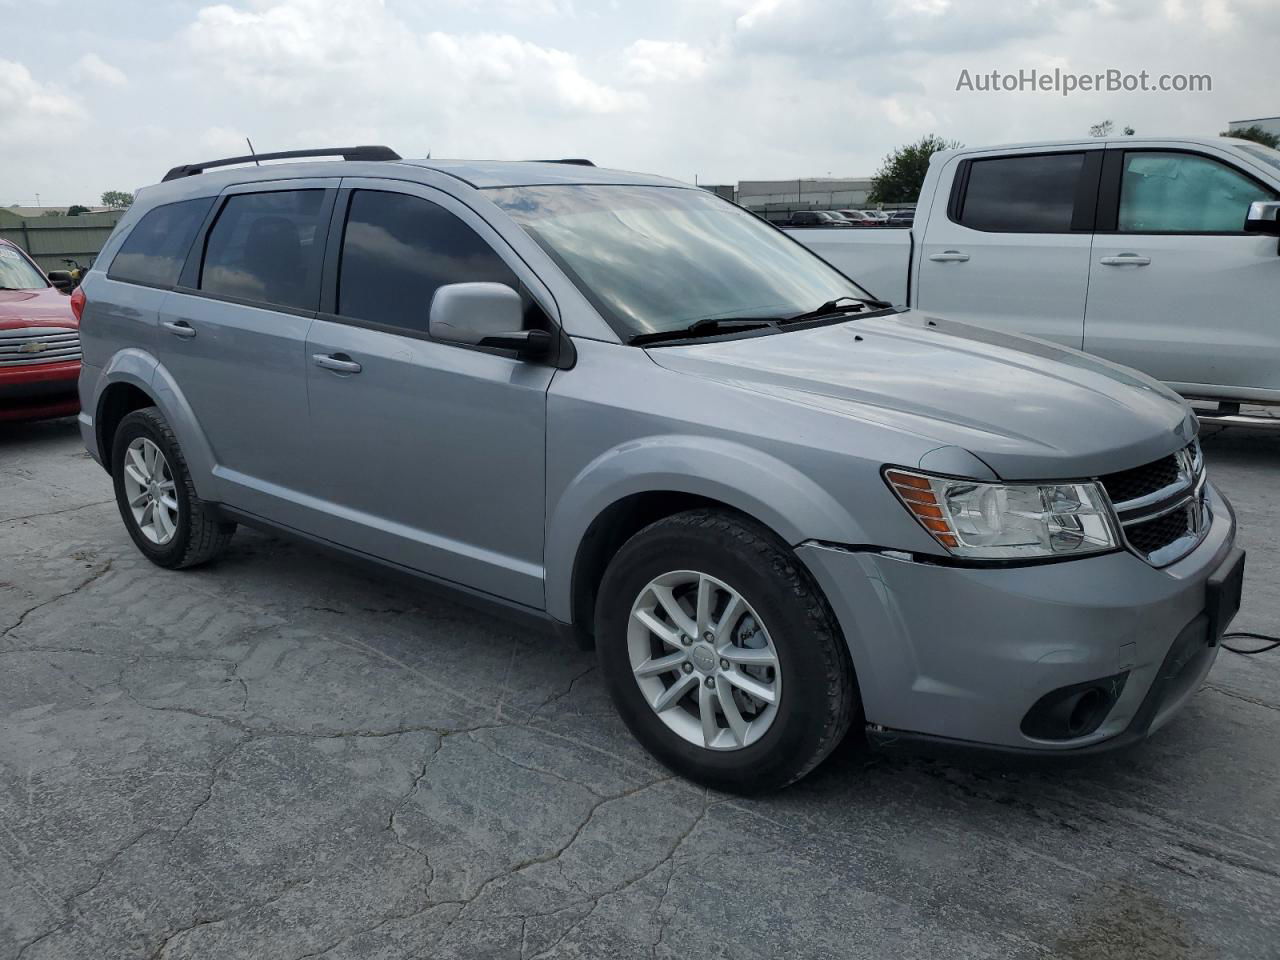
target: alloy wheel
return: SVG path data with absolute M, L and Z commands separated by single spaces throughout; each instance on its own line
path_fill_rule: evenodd
M 164 545 L 170 542 L 177 532 L 179 511 L 175 482 L 168 462 L 159 447 L 147 437 L 137 437 L 127 446 L 123 471 L 123 484 L 129 508 L 138 529 L 147 540 L 157 545 Z
M 719 579 L 698 571 L 680 570 L 657 576 L 644 587 L 633 605 L 628 624 L 628 651 L 634 676 L 647 703 L 668 728 L 688 742 L 709 749 L 723 751 L 742 749 L 758 741 L 774 722 L 782 693 L 782 678 L 778 654 L 764 624 L 739 592 Z

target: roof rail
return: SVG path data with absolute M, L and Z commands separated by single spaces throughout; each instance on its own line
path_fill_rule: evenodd
M 199 174 L 210 168 L 268 160 L 339 156 L 348 161 L 387 161 L 400 160 L 401 156 L 387 146 L 377 145 L 361 145 L 363 146 L 322 148 L 246 155 L 177 166 L 169 170 L 162 179 L 163 182 Z
M 594 167 L 596 166 L 591 160 L 583 158 L 564 158 L 560 159 L 547 159 L 534 162 L 540 162 L 565 164 Z

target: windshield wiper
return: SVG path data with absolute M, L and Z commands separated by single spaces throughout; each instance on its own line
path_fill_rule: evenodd
M 785 323 L 789 323 L 832 316 L 847 312 L 857 312 L 872 307 L 876 309 L 886 309 L 892 306 L 889 302 L 868 298 L 860 298 L 847 295 L 829 300 L 813 310 L 786 318 Z M 848 304 L 841 304 L 845 300 L 854 301 Z
M 689 339 L 772 326 L 778 321 L 786 318 L 764 318 L 760 317 L 722 318 L 703 318 L 683 328 L 635 335 L 626 342 L 631 345 L 644 344 L 675 340 Z

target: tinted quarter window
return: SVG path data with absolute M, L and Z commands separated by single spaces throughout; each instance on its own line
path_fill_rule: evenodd
M 1121 183 L 1118 228 L 1123 233 L 1233 233 L 1242 232 L 1251 202 L 1275 200 L 1275 193 L 1224 163 L 1199 155 L 1169 152 L 1126 152 Z
M 360 190 L 352 194 L 342 248 L 337 309 L 342 316 L 423 332 L 427 330 L 429 307 L 434 291 L 441 285 L 462 282 L 499 282 L 519 290 L 517 277 L 485 240 L 455 215 L 436 204 L 422 198 L 389 192 Z
M 325 192 L 321 189 L 248 193 L 232 195 L 219 213 L 207 241 L 199 288 L 213 294 L 306 310 L 315 310 L 318 305 L 321 265 L 327 224 L 321 223 Z
M 1084 166 L 1084 153 L 1068 154 L 1030 155 L 972 161 L 960 216 L 962 225 L 985 231 L 1002 232 L 1056 233 L 1070 232 L 1076 196 Z
M 214 201 L 209 197 L 161 205 L 146 213 L 130 232 L 111 264 L 107 275 L 112 279 L 161 286 L 171 286 L 176 283 L 193 239 Z

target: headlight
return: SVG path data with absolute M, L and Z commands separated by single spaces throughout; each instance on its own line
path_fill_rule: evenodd
M 1120 544 L 1110 508 L 1100 487 L 1093 483 L 1040 484 L 1036 483 L 999 484 L 933 476 L 891 468 L 884 473 L 887 481 L 904 505 L 948 552 L 959 557 L 988 560 L 1030 559 L 1081 556 L 1115 549 Z

